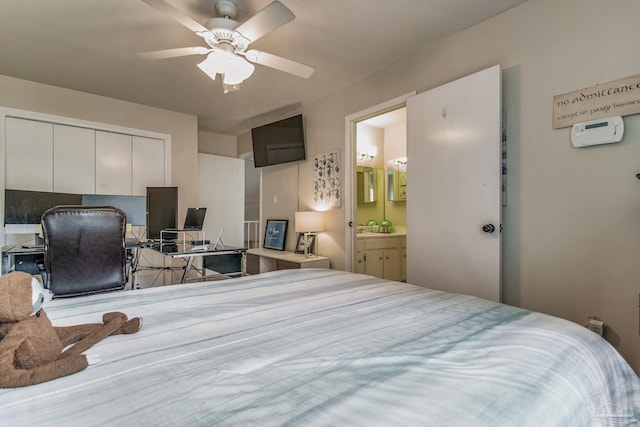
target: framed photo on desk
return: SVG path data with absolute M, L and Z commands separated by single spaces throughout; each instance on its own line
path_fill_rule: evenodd
M 295 253 L 301 254 L 305 253 L 305 238 L 304 233 L 299 233 L 297 239 Z M 308 237 L 308 251 L 306 252 L 313 254 L 315 245 L 316 234 L 310 234 Z
M 267 219 L 266 225 L 263 246 L 264 248 L 271 249 L 279 250 L 283 251 L 285 245 L 288 222 L 288 220 L 281 220 Z

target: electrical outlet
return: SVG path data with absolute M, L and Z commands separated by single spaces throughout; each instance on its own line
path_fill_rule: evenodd
M 604 332 L 604 322 L 600 320 L 596 319 L 590 319 L 588 322 L 587 327 L 593 332 L 601 336 L 603 336 Z

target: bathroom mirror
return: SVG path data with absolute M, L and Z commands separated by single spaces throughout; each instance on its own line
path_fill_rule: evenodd
M 406 171 L 389 168 L 387 174 L 387 199 L 390 201 L 405 201 L 407 197 L 407 192 Z
M 377 187 L 378 189 L 377 180 L 377 173 L 375 168 L 358 166 L 357 169 L 357 199 L 358 203 L 372 203 L 378 201 Z
M 384 186 L 385 180 L 385 174 L 384 170 L 380 168 L 364 167 L 359 166 L 356 171 L 357 177 L 357 224 L 362 225 L 366 225 L 369 220 L 380 221 L 385 218 L 385 190 Z

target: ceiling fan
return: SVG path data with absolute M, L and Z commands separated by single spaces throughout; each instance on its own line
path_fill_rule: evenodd
M 224 93 L 240 89 L 239 85 L 255 71 L 254 63 L 266 66 L 304 78 L 308 78 L 315 72 L 313 67 L 272 54 L 253 49 L 248 49 L 249 45 L 270 32 L 295 19 L 295 15 L 279 1 L 274 1 L 241 24 L 234 20 L 238 11 L 237 6 L 230 0 L 219 0 L 214 4 L 219 17 L 210 18 L 203 26 L 164 0 L 142 0 L 146 3 L 172 18 L 204 39 L 208 47 L 201 46 L 170 49 L 141 53 L 140 55 L 147 59 L 162 59 L 193 55 L 207 55 L 206 59 L 197 66 L 214 81 L 218 73 L 222 76 Z

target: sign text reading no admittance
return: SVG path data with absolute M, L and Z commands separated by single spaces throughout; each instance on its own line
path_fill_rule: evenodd
M 640 113 L 640 74 L 637 75 L 559 95 L 553 96 L 553 128 L 556 129 L 570 126 L 576 123 L 614 116 L 622 116 Z

